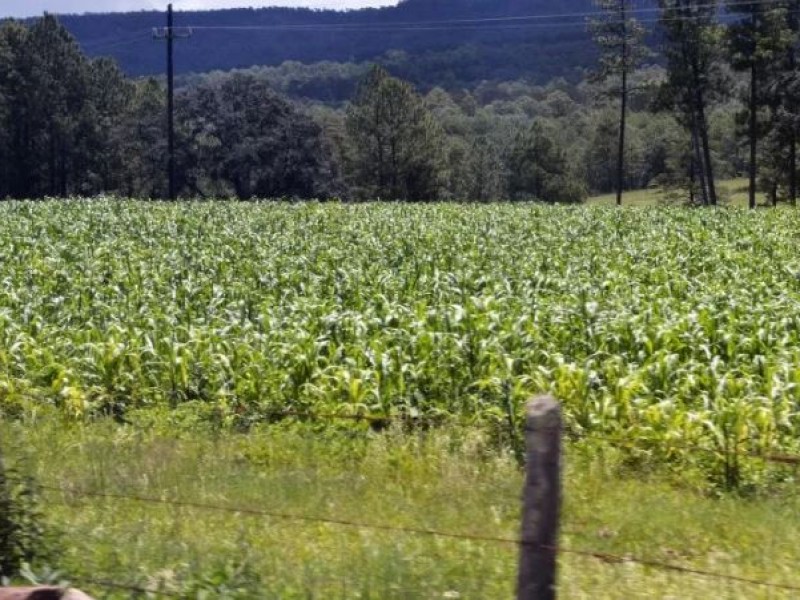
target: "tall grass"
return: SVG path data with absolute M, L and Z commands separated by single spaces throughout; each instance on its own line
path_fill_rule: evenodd
M 222 435 L 160 420 L 147 430 L 106 422 L 83 426 L 41 421 L 36 428 L 4 424 L 0 434 L 42 484 L 65 488 L 65 493 L 46 492 L 43 503 L 50 526 L 62 531 L 61 561 L 55 564 L 63 579 L 85 587 L 100 598 L 121 599 L 136 595 L 87 583 L 86 578 L 158 589 L 185 598 L 261 599 L 512 598 L 518 549 L 512 544 L 466 540 L 123 500 L 83 497 L 80 492 L 142 496 L 388 526 L 422 528 L 475 536 L 517 538 L 522 476 L 512 455 L 497 452 L 489 439 L 474 430 L 448 429 L 413 435 L 401 431 L 349 434 L 295 426 L 270 427 L 243 435 Z M 793 541 L 800 532 L 797 497 L 762 498 L 757 502 L 734 497 L 719 499 L 625 466 L 623 457 L 611 451 L 599 456 L 568 445 L 561 546 L 661 561 L 745 577 L 797 585 L 796 566 L 800 553 Z M 788 592 L 564 554 L 560 560 L 560 594 L 567 598 L 791 598 Z M 40 564 L 32 571 L 48 573 Z

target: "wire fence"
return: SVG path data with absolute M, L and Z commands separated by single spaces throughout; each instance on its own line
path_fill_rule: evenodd
M 94 492 L 52 485 L 40 485 L 41 490 L 75 498 L 132 502 L 178 508 L 187 508 L 204 511 L 231 513 L 242 516 L 327 525 L 401 534 L 522 547 L 529 544 L 520 538 L 489 536 L 445 531 L 434 529 L 357 521 L 340 518 L 270 511 L 249 507 L 214 504 L 129 494 Z M 796 585 L 729 574 L 639 557 L 627 554 L 623 555 L 588 549 L 579 549 L 560 546 L 556 547 L 540 546 L 543 550 L 597 560 L 609 565 L 632 564 L 663 571 L 785 591 L 800 592 L 800 585 Z M 79 577 L 74 582 L 98 587 L 167 596 L 180 597 L 178 593 L 102 580 Z
M 265 419 L 272 420 L 295 418 L 306 421 L 333 422 L 339 420 L 344 421 L 363 422 L 379 428 L 393 425 L 430 428 L 449 423 L 465 425 L 444 414 L 432 417 L 412 414 L 376 415 L 360 413 L 322 413 L 310 411 L 286 410 L 266 412 Z M 657 445 L 666 450 L 677 450 L 710 455 L 718 455 L 726 450 L 719 448 L 711 448 L 679 439 L 643 440 L 648 443 L 643 445 L 642 438 L 634 439 L 591 432 L 578 432 L 569 436 L 572 441 L 601 441 L 613 446 L 624 449 L 645 451 L 654 449 Z M 775 464 L 800 466 L 800 455 L 748 450 L 739 451 L 745 445 L 741 440 L 727 450 L 733 453 L 739 453 L 743 456 Z
M 391 533 L 414 536 L 422 536 L 485 544 L 497 544 L 520 548 L 531 545 L 520 538 L 472 534 L 421 527 L 355 520 L 337 517 L 274 511 L 251 507 L 209 503 L 137 494 L 93 491 L 72 486 L 41 484 L 37 487 L 54 502 L 60 501 L 72 506 L 76 503 L 87 504 L 102 500 L 113 502 L 131 502 L 148 505 L 232 514 L 239 516 Z M 629 564 L 687 576 L 693 576 L 733 583 L 800 593 L 800 585 L 747 577 L 651 559 L 626 553 L 616 554 L 598 550 L 567 547 L 560 545 L 558 547 L 538 546 L 543 550 L 595 560 L 607 565 Z M 393 425 L 405 427 L 435 427 L 451 421 L 446 415 L 431 416 L 407 414 L 381 415 L 354 413 L 317 412 L 302 410 L 280 410 L 266 413 L 265 419 L 272 421 L 291 418 L 316 422 L 344 421 L 359 422 L 383 428 Z M 185 597 L 178 592 L 90 577 L 74 577 L 75 584 L 110 590 L 166 597 Z M 656 440 L 643 445 L 640 440 L 584 432 L 566 436 L 573 441 L 596 441 L 627 450 L 652 450 Z M 800 465 L 800 456 L 753 452 L 743 453 L 753 458 L 783 465 Z M 666 448 L 676 447 L 688 452 L 719 454 L 718 450 L 679 440 L 658 440 Z

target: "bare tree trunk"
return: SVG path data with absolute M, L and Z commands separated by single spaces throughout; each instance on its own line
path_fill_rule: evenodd
M 711 205 L 716 206 L 718 203 L 712 158 L 711 153 L 707 121 L 705 115 L 705 107 L 702 92 L 697 90 L 698 102 L 697 110 L 698 114 L 698 126 L 701 139 L 703 153 L 705 166 L 705 173 L 707 178 L 708 200 Z
M 789 162 L 789 195 L 792 206 L 796 206 L 797 202 L 798 183 L 797 180 L 797 134 L 796 124 L 792 121 L 790 125 Z M 789 69 L 791 73 L 795 73 L 797 66 L 796 45 L 792 43 L 789 50 Z M 790 114 L 796 115 L 798 107 L 797 99 L 790 95 L 789 106 Z M 791 31 L 795 34 L 798 30 L 797 17 L 793 16 L 791 20 Z
M 627 29 L 626 0 L 619 0 L 620 18 L 622 29 L 622 40 L 621 57 L 622 61 L 621 70 L 621 106 L 619 140 L 617 174 L 617 196 L 616 200 L 617 206 L 621 206 L 624 184 L 625 160 L 625 141 L 628 97 L 628 58 Z
M 694 158 L 697 169 L 702 197 L 702 202 L 705 206 L 709 205 L 709 197 L 707 185 L 707 172 L 701 151 L 700 138 L 696 116 L 694 110 L 691 110 L 691 121 L 692 143 L 694 154 Z
M 796 166 L 797 162 L 797 139 L 796 132 L 792 130 L 790 144 L 789 169 L 789 195 L 792 206 L 796 206 L 797 202 L 797 170 Z
M 755 59 L 752 59 L 753 62 L 750 68 L 750 99 L 749 103 L 750 117 L 750 129 L 748 134 L 750 137 L 750 184 L 748 192 L 749 200 L 749 205 L 751 209 L 756 208 L 756 193 L 758 149 L 757 129 L 756 98 L 757 88 Z

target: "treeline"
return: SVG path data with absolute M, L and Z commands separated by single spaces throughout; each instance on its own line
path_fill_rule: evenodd
M 551 202 L 579 202 L 592 194 L 652 186 L 668 190 L 675 200 L 711 204 L 725 201 L 715 180 L 752 174 L 752 199 L 759 187 L 774 203 L 796 200 L 799 78 L 795 58 L 800 0 L 760 0 L 746 13 L 740 0 L 731 5 L 731 18 L 722 24 L 708 1 L 664 0 L 662 6 L 663 44 L 647 49 L 647 35 L 626 0 L 602 0 L 599 8 L 605 16 L 592 26 L 601 60 L 595 75 L 574 84 L 559 78 L 543 86 L 524 81 L 484 82 L 469 89 L 434 87 L 422 93 L 384 68 L 360 64 L 321 63 L 212 73 L 184 79 L 176 99 L 178 185 L 181 197 L 270 197 L 363 200 L 541 200 Z M 0 31 L 0 197 L 35 197 L 109 194 L 153 199 L 166 196 L 165 92 L 158 79 L 127 79 L 112 60 L 88 58 L 55 18 L 47 16 L 32 23 L 5 22 Z M 656 50 L 665 65 L 655 65 Z
M 455 106 L 449 94 L 438 89 L 423 97 L 407 84 L 378 67 L 369 70 L 345 109 L 294 103 L 272 91 L 268 79 L 253 73 L 216 73 L 180 90 L 176 99 L 176 163 L 179 194 L 183 197 L 291 198 L 412 200 L 525 198 L 544 197 L 556 201 L 580 201 L 586 190 L 573 182 L 566 150 L 551 139 L 544 124 L 517 117 L 505 123 L 520 133 L 502 132 L 466 95 L 461 100 L 465 108 L 448 115 Z M 158 199 L 166 195 L 165 93 L 156 79 L 130 80 L 109 59 L 89 59 L 55 18 L 48 15 L 29 26 L 9 21 L 0 30 L 0 197 L 33 198 L 107 194 Z
M 53 16 L 46 16 L 29 27 L 11 20 L 0 27 L 0 197 L 33 198 L 112 194 L 148 198 L 165 197 L 167 187 L 166 164 L 165 94 L 162 85 L 153 79 L 130 81 L 110 59 L 88 59 L 65 28 Z M 194 87 L 178 96 L 177 167 L 182 194 L 194 196 L 290 197 L 329 197 L 342 194 L 341 178 L 329 144 L 320 126 L 255 78 L 236 76 Z

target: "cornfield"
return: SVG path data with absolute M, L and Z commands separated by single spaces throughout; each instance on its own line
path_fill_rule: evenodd
M 415 419 L 451 419 L 493 427 L 518 424 L 525 401 L 533 394 L 550 390 L 564 403 L 569 431 L 574 437 L 597 434 L 636 442 L 637 451 L 664 461 L 689 459 L 683 445 L 704 448 L 738 478 L 740 455 L 798 450 L 800 383 L 800 215 L 787 211 L 748 212 L 733 210 L 558 208 L 529 205 L 378 205 L 219 203 L 162 204 L 131 201 L 4 203 L 0 209 L 0 410 L 6 418 L 28 419 L 52 411 L 76 420 L 109 414 L 120 419 L 156 408 L 190 411 L 221 426 L 242 427 L 294 413 L 364 414 Z

